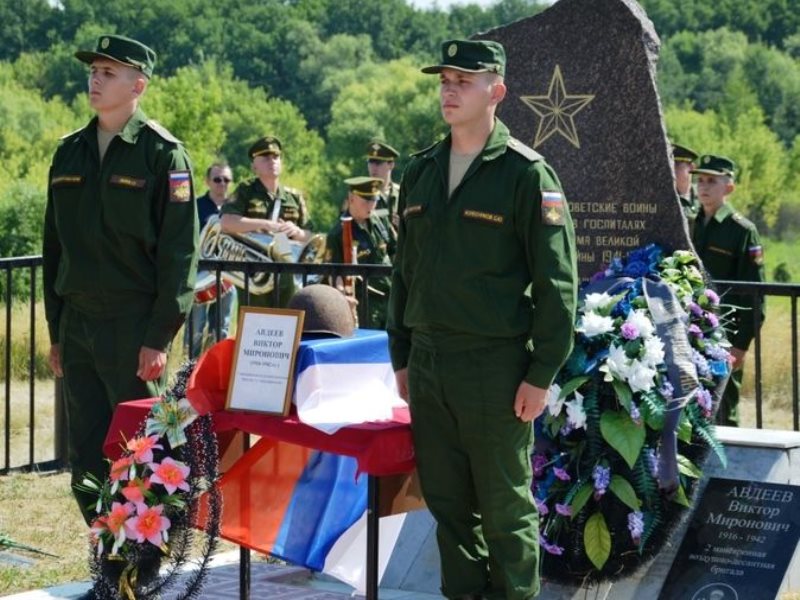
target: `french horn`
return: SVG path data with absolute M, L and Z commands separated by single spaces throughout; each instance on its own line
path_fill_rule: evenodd
M 326 237 L 322 234 L 315 234 L 306 242 L 298 242 L 290 240 L 284 235 L 275 235 L 254 232 L 244 233 L 227 233 L 222 231 L 219 215 L 211 216 L 200 234 L 200 258 L 205 259 L 256 262 L 277 262 L 322 263 L 325 253 Z M 250 276 L 248 290 L 253 294 L 260 295 L 270 293 L 274 287 L 274 274 L 267 272 L 257 272 Z M 245 277 L 243 272 L 226 272 L 222 276 L 241 288 L 245 288 Z

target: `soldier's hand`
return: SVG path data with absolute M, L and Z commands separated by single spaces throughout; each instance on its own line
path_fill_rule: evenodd
M 536 387 L 523 380 L 519 386 L 516 395 L 514 405 L 515 415 L 524 422 L 529 422 L 533 420 L 541 414 L 545 408 L 547 391 L 546 389 Z
M 63 372 L 62 368 L 61 359 L 60 344 L 52 344 L 50 348 L 48 359 L 50 367 L 56 377 L 63 377 Z
M 158 379 L 162 374 L 166 366 L 167 359 L 166 352 L 142 346 L 139 353 L 139 363 L 136 375 L 143 381 L 152 381 Z
M 401 398 L 407 402 L 409 397 L 408 390 L 408 370 L 406 367 L 395 372 L 395 376 L 397 387 L 398 394 Z
M 740 370 L 744 367 L 744 363 L 747 351 L 738 348 L 732 347 L 730 353 L 731 351 L 731 367 L 732 371 Z

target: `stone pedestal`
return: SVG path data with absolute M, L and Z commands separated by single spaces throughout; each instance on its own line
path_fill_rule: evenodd
M 724 469 L 718 459 L 711 454 L 705 465 L 705 479 L 701 486 L 701 491 L 709 477 L 746 480 L 794 485 L 800 485 L 800 432 L 730 428 L 720 427 L 717 434 L 726 447 L 728 466 Z M 428 511 L 416 511 L 409 514 L 381 583 L 381 587 L 433 594 L 439 593 L 439 560 L 433 520 Z M 689 515 L 688 511 L 686 517 L 665 543 L 658 556 L 633 576 L 613 583 L 608 582 L 587 587 L 572 587 L 543 582 L 541 600 L 595 599 L 636 600 L 643 598 L 657 598 L 687 527 Z M 787 548 L 794 556 L 784 579 L 780 592 L 800 591 L 800 555 L 795 548 Z

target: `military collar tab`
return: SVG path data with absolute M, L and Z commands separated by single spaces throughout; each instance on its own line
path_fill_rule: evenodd
M 722 222 L 726 218 L 731 215 L 735 213 L 734 207 L 729 203 L 726 200 L 716 211 L 713 218 L 718 222 Z

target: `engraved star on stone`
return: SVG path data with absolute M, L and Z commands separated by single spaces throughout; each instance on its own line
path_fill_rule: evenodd
M 556 65 L 546 95 L 530 96 L 520 96 L 520 99 L 540 117 L 539 123 L 534 142 L 532 148 L 537 148 L 553 135 L 559 133 L 577 148 L 581 146 L 573 117 L 584 108 L 595 98 L 595 94 L 567 94 L 560 66 Z

